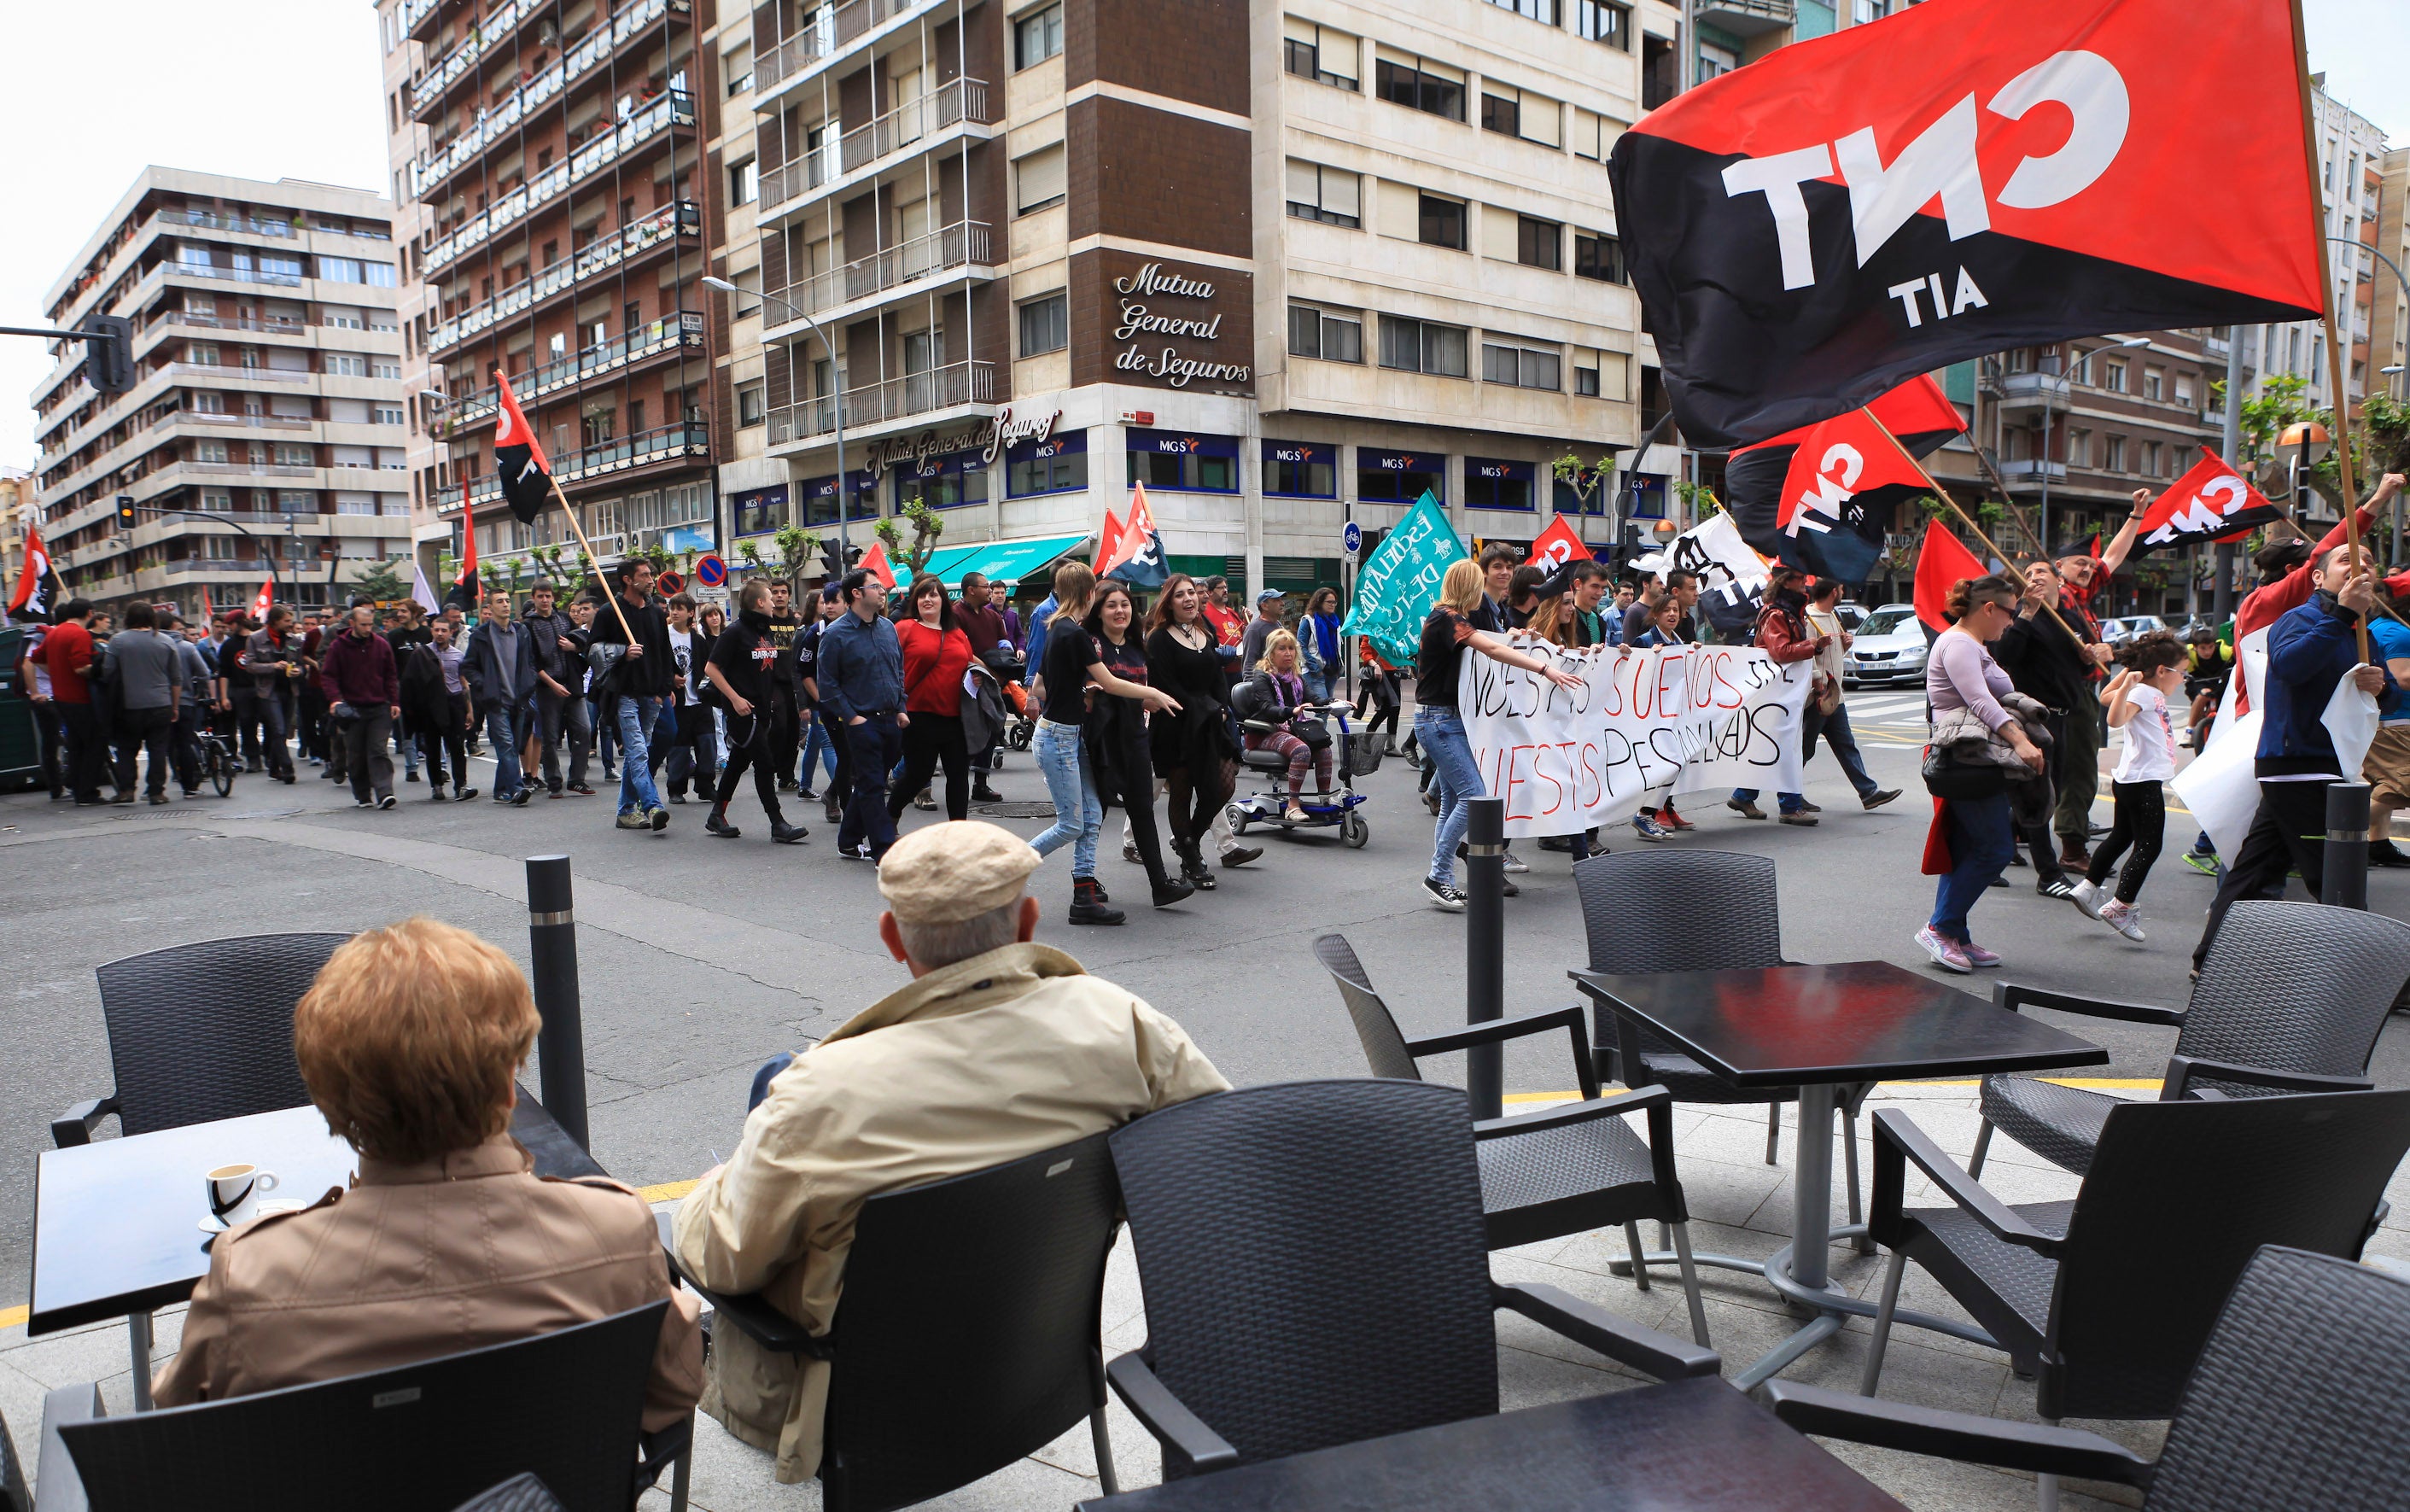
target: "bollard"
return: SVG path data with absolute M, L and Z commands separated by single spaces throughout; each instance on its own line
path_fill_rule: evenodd
M 532 990 L 541 1023 L 538 1039 L 542 1101 L 547 1113 L 583 1149 L 589 1151 L 581 1008 L 570 857 L 563 854 L 527 858 Z
M 1504 1017 L 1503 880 L 1504 874 L 1503 800 L 1494 796 L 1469 799 L 1470 822 L 1467 837 L 1467 1020 L 1471 1025 Z M 1468 1051 L 1468 1089 L 1474 1119 L 1495 1119 L 1503 1115 L 1503 1047 L 1495 1043 L 1474 1047 Z
M 2329 905 L 2361 909 L 2367 909 L 2367 874 L 2369 859 L 2370 785 L 2359 782 L 2338 782 L 2328 787 L 2323 884 L 2318 900 Z

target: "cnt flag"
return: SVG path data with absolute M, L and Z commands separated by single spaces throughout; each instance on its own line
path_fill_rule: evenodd
M 1594 555 L 1562 516 L 1558 516 L 1532 542 L 1531 563 L 1546 572 L 1554 573 L 1575 560 L 1591 559 Z
M 1953 624 L 1944 608 L 1950 589 L 1960 580 L 1986 575 L 1982 562 L 1937 519 L 1928 520 L 1915 572 L 1913 600 L 1918 618 L 1937 635 Z
M 1619 137 L 1609 164 L 1630 272 L 1657 341 L 1674 414 L 1692 444 L 1743 446 L 1865 404 L 1906 377 L 2000 349 L 2111 332 L 2320 318 L 2324 250 L 2315 241 L 2303 105 L 2289 7 L 2271 1 L 2223 7 L 2218 25 L 2202 26 L 2198 0 L 1931 0 L 1886 19 L 1790 46 L 1680 94 Z
M 7 611 L 8 619 L 31 623 L 47 623 L 65 596 L 57 571 L 35 527 L 29 523 L 25 531 L 23 562 Z
M 249 609 L 249 618 L 264 627 L 274 601 L 274 580 L 272 576 L 264 581 L 261 589 L 253 600 Z
M 2170 545 L 2181 547 L 2199 543 L 2235 541 L 2281 516 L 2283 512 L 2214 453 L 2203 447 L 2202 459 L 2168 487 L 2144 512 L 2132 555 L 2140 555 Z
M 514 515 L 523 524 L 531 524 L 551 498 L 552 483 L 545 456 L 502 371 L 496 370 L 501 409 L 494 441 L 495 458 L 501 488 Z
M 1866 581 L 1880 555 L 1895 502 L 1930 490 L 1929 479 L 1911 458 L 1926 455 L 1967 428 L 1961 413 L 1928 375 L 1920 375 L 1876 400 L 1875 404 L 1735 453 L 1727 465 L 1726 483 L 1735 521 L 1750 545 L 1766 555 L 1851 585 Z
M 1100 544 L 1098 576 L 1113 578 L 1134 588 L 1158 588 L 1168 580 L 1169 574 L 1162 539 L 1154 523 L 1141 483 L 1135 486 L 1127 517 L 1109 551 Z M 1110 509 L 1107 517 L 1109 532 L 1114 524 Z
M 443 597 L 443 606 L 448 607 L 457 606 L 469 613 L 480 612 L 483 599 L 478 566 L 475 522 L 468 502 L 468 487 L 465 480 L 462 485 L 464 504 L 463 526 L 463 555 L 459 568 Z

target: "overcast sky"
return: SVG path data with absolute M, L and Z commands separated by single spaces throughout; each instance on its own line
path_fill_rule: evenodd
M 370 0 L 246 0 L 233 8 L 185 0 L 0 0 L 0 56 L 15 61 L 0 95 L 0 170 L 11 233 L 0 240 L 0 325 L 42 324 L 44 293 L 141 169 L 151 163 L 269 181 L 286 176 L 379 190 L 387 187 L 375 21 Z M 2410 141 L 2410 0 L 2305 0 L 2312 68 L 2327 71 L 2329 90 L 2389 132 L 2395 146 Z M 0 465 L 29 466 L 34 458 L 30 393 L 50 368 L 47 354 L 36 340 L 0 337 Z M 2227 0 L 2275 6 L 2283 0 Z

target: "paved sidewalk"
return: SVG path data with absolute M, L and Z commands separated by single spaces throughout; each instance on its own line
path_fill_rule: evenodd
M 1677 1161 L 1691 1205 L 1694 1247 L 1763 1258 L 1788 1238 L 1796 1124 L 1786 1117 L 1778 1168 L 1764 1164 L 1764 1111 L 1692 1107 L 1676 1113 Z M 98 1379 L 111 1413 L 130 1408 L 124 1326 L 116 1322 L 29 1341 L 21 1326 L 0 1330 L 0 1412 L 29 1464 L 37 1453 L 41 1396 L 49 1388 Z M 1885 1398 L 2031 1421 L 2032 1385 L 2016 1380 L 2000 1354 L 1948 1337 L 1904 1327 L 1895 1332 L 1881 1384 Z M 1656 1328 L 1687 1333 L 1683 1296 L 1670 1269 L 1644 1294 L 1607 1269 L 1624 1252 L 1620 1230 L 1604 1230 L 1497 1253 L 1492 1269 L 1502 1279 L 1546 1282 Z M 1834 1451 L 1919 1512 L 2023 1512 L 2034 1505 L 2032 1477 L 1848 1446 Z M 1638 1378 L 1521 1318 L 1498 1315 L 1502 1403 L 1508 1409 L 1625 1388 Z M 1058 1511 L 1100 1491 L 1084 1423 L 1035 1455 L 930 1505 L 968 1512 Z M 707 1512 L 797 1511 L 819 1505 L 818 1486 L 781 1487 L 771 1481 L 770 1460 L 700 1418 L 691 1505 Z M 1710 1331 L 1731 1372 L 1753 1359 L 1796 1327 L 1763 1282 L 1743 1273 L 1702 1268 Z M 1866 1107 L 1908 1107 L 1920 1126 L 1963 1162 L 1979 1127 L 1973 1083 L 1897 1084 L 1882 1089 Z M 2011 1203 L 2071 1198 L 2078 1181 L 2005 1139 L 1995 1140 L 1983 1183 Z M 1107 1358 L 1138 1346 L 1145 1337 L 1141 1287 L 1125 1238 L 1109 1267 L 1104 1312 Z M 1785 1373 L 1787 1378 L 1853 1390 L 1865 1359 L 1870 1325 L 1858 1319 Z M 1110 1410 L 1114 1457 L 1125 1489 L 1155 1483 L 1161 1464 L 1154 1443 L 1116 1402 Z M 2410 1262 L 2410 1177 L 2395 1177 L 2391 1217 L 2369 1254 Z M 1834 1279 L 1866 1297 L 1879 1285 L 1883 1259 L 1836 1248 Z M 1920 1271 L 1910 1269 L 1902 1303 L 1946 1316 L 1966 1316 Z M 2155 1451 L 2162 1425 L 2075 1421 L 2141 1448 Z M 163 1360 L 180 1341 L 181 1308 L 159 1316 L 157 1351 Z M 2071 1490 L 2062 1503 L 2070 1512 L 2113 1505 Z M 1911 1170 L 1910 1202 L 1938 1200 L 1931 1185 Z M 1835 1223 L 1842 1222 L 1841 1162 L 1836 1156 Z M 2130 1506 L 2140 1499 L 2120 1488 L 2090 1488 Z M 642 1504 L 653 1512 L 668 1505 L 658 1491 Z

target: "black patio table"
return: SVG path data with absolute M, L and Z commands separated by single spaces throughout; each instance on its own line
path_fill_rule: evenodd
M 1357 1508 L 1399 1512 L 1477 1507 L 1488 1512 L 1758 1512 L 1778 1505 L 1790 1512 L 1904 1512 L 1903 1505 L 1725 1382 L 1702 1376 L 1449 1423 L 1205 1475 L 1082 1504 L 1082 1512 L 1278 1512 Z
M 1887 962 L 1863 962 L 1628 975 L 1575 970 L 1569 976 L 1615 1018 L 1624 1065 L 1639 1065 L 1638 1028 L 1673 1042 L 1716 1076 L 1739 1087 L 1799 1088 L 1793 1242 L 1764 1262 L 1702 1254 L 1697 1262 L 1759 1272 L 1787 1300 L 1815 1312 L 1809 1323 L 1732 1379 L 1747 1390 L 1840 1330 L 1846 1315 L 1872 1316 L 1876 1307 L 1833 1287 L 1828 1276 L 1828 1247 L 1835 1238 L 1863 1235 L 1862 1225 L 1834 1229 L 1830 1222 L 1832 1125 L 1839 1101 L 1872 1083 L 2106 1064 L 2108 1052 L 2077 1037 Z M 1982 1329 L 1901 1309 L 1896 1320 L 1992 1345 Z
M 148 1405 L 148 1316 L 158 1308 L 187 1299 L 209 1267 L 204 1173 L 225 1163 L 248 1162 L 278 1175 L 275 1197 L 312 1202 L 331 1187 L 346 1187 L 357 1165 L 351 1146 L 327 1133 L 326 1119 L 312 1105 L 43 1151 L 37 1156 L 33 1271 L 27 1333 L 36 1336 L 107 1318 L 131 1317 L 138 1405 Z M 606 1174 L 523 1088 L 513 1114 L 512 1132 L 530 1151 L 538 1174 L 563 1177 Z

